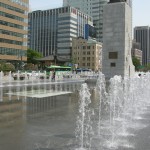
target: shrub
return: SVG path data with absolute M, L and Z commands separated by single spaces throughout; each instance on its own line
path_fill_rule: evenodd
M 1 62 L 0 65 L 0 71 L 8 72 L 9 71 L 15 71 L 15 66 L 13 64 L 9 63 Z

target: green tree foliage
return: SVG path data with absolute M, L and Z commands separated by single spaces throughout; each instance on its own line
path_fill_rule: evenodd
M 137 57 L 133 56 L 135 57 L 132 57 L 133 65 L 134 65 L 136 70 L 139 70 L 139 68 L 141 65 L 140 61 Z
M 38 66 L 30 63 L 29 63 L 25 65 L 24 68 L 26 70 L 38 70 Z
M 141 71 L 145 72 L 150 71 L 150 63 L 146 65 L 145 64 L 144 68 L 141 69 Z
M 42 57 L 42 54 L 34 50 L 30 49 L 28 49 L 27 52 L 27 63 L 36 64 L 40 63 L 39 62 L 37 59 Z
M 0 71 L 8 72 L 9 71 L 15 71 L 15 66 L 13 64 L 4 62 L 0 62 Z

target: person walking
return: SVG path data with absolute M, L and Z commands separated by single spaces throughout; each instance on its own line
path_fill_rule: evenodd
M 56 74 L 54 70 L 52 76 L 52 81 L 55 81 L 55 76 Z

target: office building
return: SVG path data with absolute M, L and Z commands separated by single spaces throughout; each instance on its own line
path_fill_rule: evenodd
M 63 0 L 63 6 L 71 6 L 75 7 L 80 10 L 89 15 L 93 17 L 93 23 L 96 29 L 96 33 L 97 41 L 103 42 L 103 7 L 106 3 L 107 5 L 108 0 Z
M 131 56 L 132 40 L 132 9 L 130 5 L 126 1 L 122 2 L 122 0 L 110 0 L 109 4 L 104 6 L 104 36 L 103 41 L 102 62 L 102 72 L 105 74 L 106 78 L 111 78 L 115 76 L 116 75 L 121 75 L 122 77 L 135 75 L 134 74 L 134 69 L 135 69 L 133 65 Z
M 132 50 L 131 51 L 132 57 L 136 57 L 140 62 L 141 66 L 142 64 L 142 50 L 140 50 L 140 43 L 139 43 L 134 40 L 133 39 L 132 46 Z
M 84 37 L 85 33 L 85 24 L 93 25 L 92 19 L 93 18 L 83 13 L 79 10 L 72 7 L 61 7 L 63 8 L 59 8 L 41 11 L 42 10 L 36 11 L 35 11 L 29 14 L 29 31 L 28 46 L 32 49 L 42 53 L 44 57 L 52 55 L 56 56 L 58 57 L 56 57 L 58 61 L 70 61 L 71 57 L 72 43 L 72 38 L 75 37 Z
M 88 40 L 81 38 L 73 38 L 72 45 L 72 57 L 74 64 L 78 64 L 78 68 L 81 68 L 90 69 L 94 71 L 97 71 L 101 70 L 101 62 L 102 58 L 101 60 L 102 52 L 102 43 L 98 42 L 95 40 L 90 39 Z
M 150 63 L 150 27 L 148 26 L 137 26 L 139 27 L 135 27 L 134 30 L 134 38 L 136 41 L 136 42 L 140 43 L 140 48 L 142 51 L 142 64 L 145 65 L 149 63 Z
M 26 55 L 27 51 L 27 34 L 28 20 L 27 22 L 28 16 L 28 10 L 29 0 L 0 0 L 0 60 L 4 60 L 14 62 L 14 63 L 20 61 L 26 61 L 27 59 Z
M 88 40 L 89 39 L 96 39 L 96 32 L 95 27 L 92 26 L 88 24 L 86 24 L 85 27 L 85 34 L 84 38 Z

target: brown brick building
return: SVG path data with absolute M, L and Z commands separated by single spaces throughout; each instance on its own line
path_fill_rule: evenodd
M 0 60 L 13 61 L 26 61 L 27 59 L 26 55 L 27 49 L 27 37 L 28 23 L 27 19 L 28 19 L 29 0 L 0 0 Z

